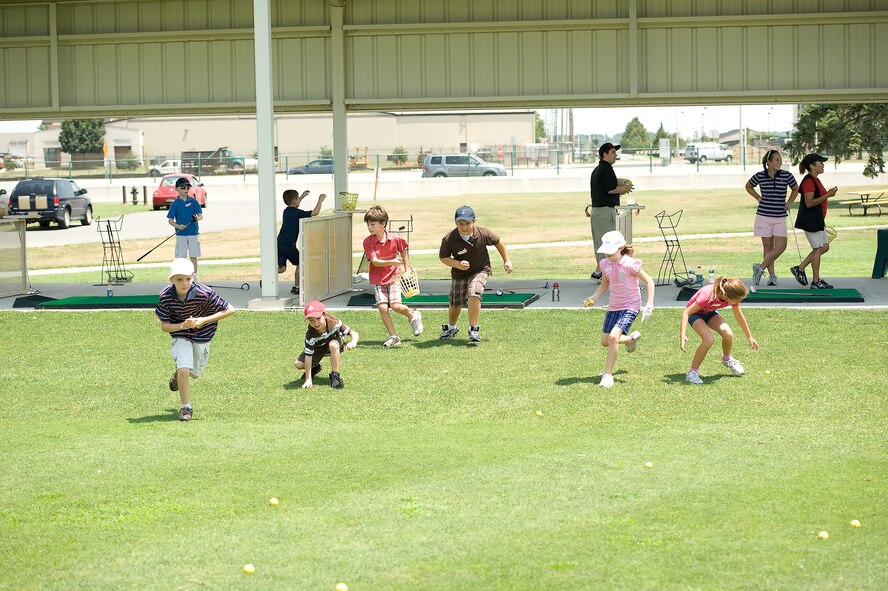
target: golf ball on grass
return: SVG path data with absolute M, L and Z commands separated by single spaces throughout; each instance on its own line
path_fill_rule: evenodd
M 850 525 L 855 528 L 857 528 L 861 527 L 861 523 L 859 520 L 855 519 L 853 519 L 852 521 L 851 519 Z
M 244 574 L 254 574 L 256 569 L 254 565 L 249 563 L 244 565 L 243 570 Z
M 766 370 L 764 371 L 765 375 L 770 375 L 771 373 L 771 371 L 770 370 Z
M 340 583 L 336 585 L 335 590 L 338 591 L 348 591 L 348 586 L 344 583 Z
M 275 497 L 271 497 L 268 502 L 270 506 L 275 506 L 275 507 L 279 505 L 279 499 Z
M 644 464 L 644 467 L 647 469 L 653 468 L 653 463 L 649 461 Z
M 543 412 L 542 410 L 538 410 L 534 413 L 538 416 L 543 416 Z
M 826 540 L 830 537 L 827 531 L 822 531 L 817 535 L 818 539 L 822 540 Z

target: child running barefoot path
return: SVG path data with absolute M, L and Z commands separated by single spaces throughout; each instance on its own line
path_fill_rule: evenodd
M 188 258 L 176 258 L 171 264 L 169 278 L 172 285 L 162 291 L 155 312 L 160 322 L 162 331 L 172 335 L 171 353 L 177 368 L 168 381 L 170 390 L 179 392 L 182 405 L 177 417 L 182 421 L 191 421 L 193 413 L 190 398 L 190 378 L 199 378 L 208 363 L 210 343 L 215 334 L 218 321 L 233 314 L 236 310 L 211 288 L 194 281 L 194 265 Z
M 693 296 L 682 313 L 680 332 L 680 347 L 682 352 L 686 351 L 686 344 L 689 340 L 686 335 L 686 326 L 690 324 L 700 336 L 702 341 L 693 357 L 690 369 L 686 375 L 686 381 L 695 384 L 703 384 L 699 374 L 699 368 L 714 342 L 713 331 L 722 336 L 722 364 L 730 369 L 734 375 L 742 375 L 745 370 L 738 360 L 732 357 L 733 334 L 730 328 L 716 310 L 731 306 L 735 319 L 740 326 L 752 349 L 757 351 L 760 347 L 752 335 L 744 315 L 740 308 L 740 303 L 749 293 L 743 282 L 735 278 L 718 277 L 714 283 L 703 287 Z
M 389 218 L 387 213 L 381 206 L 373 206 L 365 214 L 364 219 L 370 234 L 363 242 L 364 254 L 370 265 L 369 278 L 374 288 L 375 302 L 389 336 L 382 346 L 387 348 L 399 345 L 401 341 L 395 330 L 389 311 L 392 310 L 406 317 L 410 323 L 414 336 L 420 336 L 424 330 L 419 310 L 411 310 L 402 303 L 400 285 L 398 277 L 401 266 L 407 271 L 408 260 L 406 251 L 409 245 L 402 237 L 390 235 L 386 229 Z
M 640 311 L 643 322 L 652 315 L 655 285 L 650 276 L 643 271 L 641 261 L 630 257 L 634 252 L 633 246 L 627 244 L 622 234 L 618 231 L 609 231 L 602 236 L 602 243 L 597 252 L 606 255 L 600 262 L 599 267 L 602 274 L 601 283 L 592 296 L 583 301 L 585 307 L 591 306 L 605 291 L 609 290 L 608 310 L 605 316 L 600 345 L 608 348 L 604 373 L 601 378 L 600 385 L 608 388 L 614 385 L 613 371 L 620 344 L 626 344 L 626 352 L 634 352 L 641 335 L 640 331 L 628 332 Z M 640 289 L 638 283 L 639 278 L 644 281 L 647 291 L 647 304 L 642 308 Z

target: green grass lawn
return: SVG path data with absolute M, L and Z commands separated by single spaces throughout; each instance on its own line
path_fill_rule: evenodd
M 302 390 L 292 365 L 306 327 L 300 313 L 240 313 L 221 323 L 206 373 L 193 387 L 195 421 L 185 425 L 174 420 L 178 399 L 165 385 L 172 367 L 168 340 L 151 312 L 0 312 L 4 349 L 4 379 L 0 381 L 0 570 L 0 589 L 330 589 L 344 581 L 350 590 L 777 589 L 884 589 L 888 587 L 886 413 L 884 393 L 888 312 L 748 309 L 747 317 L 762 350 L 751 352 L 742 338 L 734 354 L 747 366 L 746 376 L 732 377 L 712 351 L 701 371 L 704 387 L 682 382 L 691 356 L 678 351 L 678 311 L 655 310 L 635 354 L 620 353 L 614 389 L 596 386 L 605 355 L 598 343 L 602 310 L 485 311 L 482 316 L 484 342 L 475 350 L 465 347 L 465 326 L 455 343 L 435 340 L 444 311 L 425 312 L 426 334 L 390 351 L 380 347 L 385 331 L 376 312 L 345 312 L 341 317 L 362 334 L 361 345 L 343 358 L 344 391 L 328 387 L 328 360 L 314 389 Z M 252 577 L 241 573 L 246 562 L 258 568 Z

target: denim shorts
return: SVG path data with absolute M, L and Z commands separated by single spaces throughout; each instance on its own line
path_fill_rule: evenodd
M 605 317 L 602 332 L 609 334 L 615 326 L 620 328 L 624 334 L 629 334 L 629 330 L 638 314 L 639 310 L 619 310 L 615 311 L 607 311 Z
M 703 319 L 708 326 L 710 320 L 715 317 L 721 315 L 716 311 L 711 311 L 707 313 L 699 313 L 690 314 L 688 322 L 691 327 L 698 319 Z

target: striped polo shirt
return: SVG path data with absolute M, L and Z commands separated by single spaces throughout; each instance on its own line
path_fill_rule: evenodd
M 768 217 L 784 217 L 788 215 L 785 208 L 787 188 L 796 187 L 797 183 L 793 175 L 786 170 L 778 169 L 774 177 L 770 176 L 766 170 L 759 171 L 750 178 L 749 183 L 754 187 L 759 187 L 762 197 L 756 210 L 757 215 Z
M 329 345 L 332 340 L 342 341 L 344 336 L 350 334 L 351 329 L 339 319 L 328 314 L 325 318 L 325 329 L 323 333 L 309 325 L 306 332 L 304 354 L 306 356 L 314 356 L 316 350 L 320 349 L 325 350 Z
M 160 292 L 159 301 L 154 313 L 161 321 L 175 324 L 180 323 L 191 317 L 205 317 L 227 309 L 230 304 L 211 288 L 201 283 L 194 283 L 183 301 L 178 297 L 175 285 L 171 285 Z M 177 331 L 170 333 L 172 338 L 180 338 L 199 343 L 206 343 L 211 341 L 217 329 L 218 322 L 211 322 L 198 328 Z

